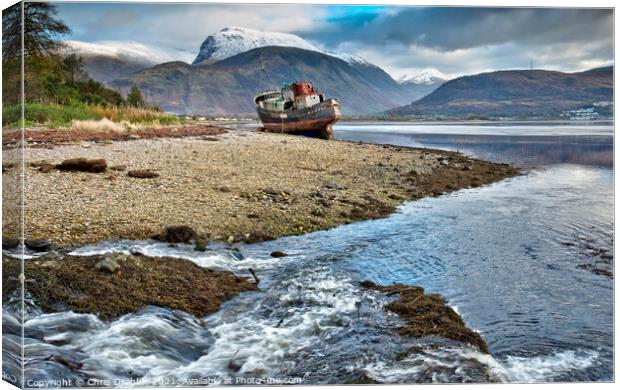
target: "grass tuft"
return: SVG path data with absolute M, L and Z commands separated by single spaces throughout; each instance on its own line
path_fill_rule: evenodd
M 110 132 L 124 133 L 142 129 L 147 125 L 158 125 L 160 124 L 159 120 L 152 121 L 145 123 L 133 123 L 126 120 L 123 120 L 119 122 L 115 122 L 107 118 L 96 120 L 73 120 L 71 124 L 71 129 L 74 130 L 90 132 Z
M 173 115 L 152 109 L 120 106 L 121 107 L 112 107 L 82 104 L 66 105 L 35 103 L 26 103 L 24 109 L 25 127 L 32 127 L 41 126 L 55 128 L 71 128 L 80 127 L 93 130 L 120 130 L 124 131 L 136 128 L 136 124 L 155 125 L 163 125 L 179 123 L 180 119 Z M 2 122 L 4 128 L 19 127 L 21 119 L 21 105 L 13 105 L 2 107 Z

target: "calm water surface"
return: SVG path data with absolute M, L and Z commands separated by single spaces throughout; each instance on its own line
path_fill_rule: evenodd
M 556 379 L 610 380 L 613 376 L 613 282 L 611 278 L 584 271 L 579 265 L 592 264 L 612 273 L 613 264 L 600 257 L 600 253 L 613 254 L 613 128 L 609 125 L 521 125 L 453 126 L 393 124 L 346 124 L 336 127 L 336 137 L 340 139 L 452 150 L 476 157 L 515 164 L 530 169 L 528 174 L 481 189 L 461 191 L 455 194 L 406 204 L 394 218 L 400 220 L 406 239 L 402 240 L 388 234 L 382 240 L 376 262 L 368 262 L 359 272 L 364 276 L 379 281 L 411 281 L 443 294 L 457 307 L 468 323 L 483 334 L 494 356 L 508 362 L 517 362 L 529 356 L 544 372 L 546 364 L 554 364 L 566 359 L 579 367 L 569 368 Z M 395 240 L 404 244 L 395 252 Z M 583 369 L 578 362 L 583 359 Z
M 227 303 L 219 312 L 200 320 L 181 312 L 152 307 L 109 323 L 90 315 L 63 313 L 43 315 L 32 305 L 26 321 L 27 378 L 125 379 L 129 385 L 186 385 L 206 383 L 242 383 L 263 378 L 290 378 L 307 383 L 342 383 L 372 380 L 386 383 L 488 381 L 531 382 L 562 381 L 613 381 L 613 278 L 604 274 L 614 271 L 609 257 L 613 252 L 613 132 L 611 126 L 486 126 L 341 123 L 334 130 L 338 139 L 454 150 L 487 159 L 527 166 L 527 174 L 482 188 L 464 190 L 436 198 L 406 203 L 388 218 L 342 226 L 326 231 L 238 247 L 240 254 L 223 245 L 202 254 L 182 245 L 175 248 L 149 241 L 106 242 L 75 250 L 76 255 L 137 250 L 145 254 L 186 257 L 200 265 L 231 270 L 247 277 L 250 266 L 261 275 L 261 292 L 243 294 Z M 398 282 L 422 285 L 427 291 L 440 293 L 489 344 L 490 356 L 456 343 L 435 337 L 420 339 L 401 338 L 391 330 L 401 320 L 381 309 L 389 298 L 360 288 L 357 282 L 367 279 L 383 284 Z M 4 310 L 5 345 L 16 346 L 18 325 L 10 308 Z M 84 362 L 84 368 L 74 372 L 47 358 L 52 352 Z M 268 254 L 275 249 L 288 252 L 291 256 L 274 260 Z M 5 371 L 14 370 L 9 349 L 5 354 Z M 234 371 L 228 366 L 232 356 L 241 369 Z M 409 350 L 405 358 L 397 354 Z

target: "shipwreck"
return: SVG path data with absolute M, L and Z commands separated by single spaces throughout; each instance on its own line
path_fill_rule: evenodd
M 316 92 L 312 82 L 299 81 L 294 83 L 284 84 L 280 90 L 274 90 L 258 93 L 254 99 L 255 106 L 263 126 L 260 130 L 264 131 L 284 133 L 327 139 L 331 139 L 333 135 L 332 125 L 341 117 L 340 104 L 335 98 L 325 99 L 324 94 Z

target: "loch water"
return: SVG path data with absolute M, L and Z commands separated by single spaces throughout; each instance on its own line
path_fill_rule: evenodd
M 434 125 L 371 122 L 367 123 L 341 123 L 334 127 L 337 139 L 451 150 L 486 159 L 523 166 L 526 174 L 491 185 L 403 204 L 388 218 L 355 223 L 324 231 L 232 248 L 222 244 L 198 253 L 192 247 L 145 241 L 104 242 L 73 250 L 78 255 L 137 250 L 147 255 L 187 258 L 202 266 L 230 270 L 246 277 L 251 267 L 261 276 L 260 291 L 245 293 L 225 303 L 220 311 L 203 318 L 154 306 L 106 323 L 93 314 L 60 313 L 44 314 L 28 301 L 25 325 L 25 385 L 47 386 L 64 377 L 73 385 L 125 386 L 237 384 L 406 383 L 429 382 L 484 382 L 613 381 L 613 260 L 613 146 L 613 125 L 576 124 Z M 391 298 L 359 287 L 359 281 L 368 279 L 380 284 L 405 283 L 423 286 L 427 292 L 439 293 L 488 342 L 490 354 L 483 354 L 461 344 L 437 337 L 415 339 L 398 336 L 393 330 L 402 320 L 382 308 Z M 18 377 L 20 321 L 10 305 L 3 307 L 3 372 Z M 84 363 L 77 371 L 48 358 L 54 354 Z M 272 250 L 286 251 L 288 257 L 270 258 Z

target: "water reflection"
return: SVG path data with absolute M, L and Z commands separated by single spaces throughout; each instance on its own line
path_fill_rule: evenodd
M 393 144 L 398 145 L 459 151 L 466 154 L 492 160 L 518 164 L 527 167 L 548 165 L 560 163 L 570 163 L 590 166 L 613 167 L 613 135 L 561 135 L 557 136 L 543 135 L 513 135 L 451 134 L 406 133 L 353 131 L 335 129 L 335 137 L 343 140 Z

